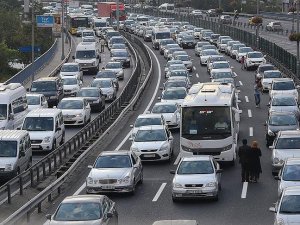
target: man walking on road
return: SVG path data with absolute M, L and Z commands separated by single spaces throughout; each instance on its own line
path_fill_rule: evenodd
M 105 40 L 103 39 L 100 40 L 101 49 L 101 53 L 105 52 L 104 51 L 105 44 Z
M 239 147 L 238 154 L 239 158 L 239 162 L 241 165 L 242 169 L 241 174 L 242 178 L 242 182 L 249 182 L 249 156 L 251 149 L 251 147 L 247 145 L 247 139 L 243 139 L 242 141 L 243 145 Z

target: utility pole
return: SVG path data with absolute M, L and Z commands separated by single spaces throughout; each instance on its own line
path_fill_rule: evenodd
M 297 76 L 299 79 L 300 71 L 300 66 L 299 51 L 299 41 L 297 41 Z M 297 35 L 299 32 L 299 5 L 300 1 L 298 0 L 297 1 L 296 7 L 297 11 Z
M 64 52 L 64 0 L 62 0 L 61 3 L 62 7 L 61 20 L 61 41 L 62 39 L 61 43 L 62 41 L 61 52 L 61 59 L 62 61 L 65 57 Z
M 35 33 L 34 34 L 35 19 L 34 10 L 35 10 L 34 6 L 35 0 L 32 0 L 31 13 L 31 62 L 33 69 L 33 71 L 35 71 L 34 70 L 35 62 L 34 64 L 35 58 L 35 54 L 34 50 L 35 42 L 35 37 L 34 39 Z M 32 81 L 34 81 L 34 72 L 33 73 L 32 76 Z
M 116 5 L 117 7 L 116 12 L 117 26 L 117 31 L 119 31 L 119 13 L 120 15 L 119 6 L 119 0 L 116 0 Z
M 256 4 L 257 3 L 256 9 L 257 9 L 256 15 L 257 14 L 258 17 L 259 13 L 259 1 L 261 0 L 257 0 Z

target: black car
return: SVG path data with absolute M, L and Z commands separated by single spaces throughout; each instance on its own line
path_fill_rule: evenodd
M 181 42 L 181 44 L 180 44 L 182 48 L 195 48 L 195 44 L 196 44 L 193 36 L 183 36 Z

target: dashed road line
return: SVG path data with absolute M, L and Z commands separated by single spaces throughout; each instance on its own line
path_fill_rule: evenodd
M 173 165 L 178 165 L 179 161 L 180 161 L 181 157 L 180 153 L 179 153 Z
M 252 115 L 252 112 L 249 108 L 248 110 L 248 115 L 251 119 Z
M 242 199 L 245 199 L 247 195 L 248 182 L 243 182 L 243 186 L 241 196 Z
M 249 100 L 248 96 L 245 96 L 245 101 L 248 102 L 249 102 Z
M 196 72 L 196 77 L 199 78 L 199 74 L 197 73 Z
M 196 67 L 194 66 L 193 65 L 193 70 L 196 71 Z
M 162 183 L 156 194 L 153 199 L 152 202 L 156 202 L 159 198 L 165 187 L 167 183 Z
M 240 86 L 243 86 L 243 84 L 240 80 L 239 82 Z
M 249 130 L 249 136 L 252 137 L 253 135 L 253 127 L 250 127 Z

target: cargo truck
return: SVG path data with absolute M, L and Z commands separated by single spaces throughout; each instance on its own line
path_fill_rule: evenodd
M 109 17 L 113 19 L 113 20 L 116 19 L 116 14 L 117 6 L 116 2 L 98 2 L 97 6 L 98 12 L 98 17 Z M 119 3 L 119 20 L 122 21 L 126 20 L 126 16 L 125 7 L 123 3 Z

